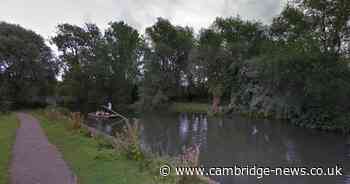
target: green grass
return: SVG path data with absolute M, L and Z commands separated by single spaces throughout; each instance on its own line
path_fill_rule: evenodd
M 179 103 L 173 103 L 170 107 L 170 111 L 177 112 L 181 112 L 196 113 L 207 113 L 209 111 L 210 105 L 205 103 L 183 103 L 177 102 Z
M 146 172 L 141 172 L 140 164 L 135 161 L 129 160 L 123 155 L 116 153 L 113 149 L 102 147 L 99 139 L 90 138 L 86 136 L 81 132 L 79 133 L 67 130 L 68 120 L 60 119 L 62 120 L 50 120 L 42 113 L 37 112 L 33 113 L 40 121 L 42 127 L 46 133 L 50 142 L 56 145 L 63 155 L 64 158 L 78 177 L 79 184 L 135 184 L 139 184 L 143 183 L 148 184 L 152 183 L 153 176 Z
M 15 114 L 0 114 L 0 166 L 0 184 L 8 184 L 9 182 L 9 167 L 11 158 L 12 150 L 12 146 L 15 142 L 16 130 L 19 124 Z
M 183 178 L 176 176 L 173 171 L 169 177 L 162 177 L 159 173 L 159 168 L 165 164 L 171 165 L 171 159 L 165 158 L 155 157 L 155 155 L 149 155 L 141 160 L 135 161 L 128 158 L 125 152 L 115 150 L 108 139 L 98 136 L 91 139 L 87 130 L 83 128 L 76 130 L 72 130 L 72 122 L 65 116 L 48 118 L 46 111 L 39 110 L 31 113 L 40 120 L 41 126 L 44 130 L 50 142 L 57 146 L 66 161 L 70 166 L 75 174 L 77 175 L 79 184 L 157 184 L 205 184 L 209 183 L 208 178 L 200 177 L 187 177 Z
M 112 184 L 147 183 L 152 184 L 152 178 L 147 172 L 140 172 L 140 165 L 135 161 L 128 160 L 124 155 L 118 154 L 112 149 L 110 148 L 101 147 L 100 140 L 86 136 L 86 133 L 70 131 L 68 130 L 67 126 L 69 126 L 69 120 L 62 119 L 58 120 L 49 120 L 43 113 L 35 112 L 34 114 L 40 121 L 42 127 L 46 133 L 50 142 L 56 145 L 62 154 L 64 158 L 70 166 L 75 174 L 78 176 L 79 184 Z

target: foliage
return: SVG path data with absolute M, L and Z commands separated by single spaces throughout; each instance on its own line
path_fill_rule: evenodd
M 350 84 L 349 75 L 350 74 L 348 62 L 346 58 L 347 52 L 342 46 L 349 36 L 349 26 L 346 22 L 350 21 L 349 7 L 350 3 L 343 1 L 302 0 L 297 3 L 289 4 L 284 10 L 279 17 L 275 18 L 271 30 L 276 41 L 270 52 L 264 58 L 261 67 L 262 79 L 266 81 L 265 86 L 269 85 L 272 94 L 291 94 L 293 97 L 294 104 L 299 110 L 289 119 L 296 124 L 312 128 L 316 128 L 332 130 L 336 129 L 346 131 L 346 123 L 339 122 L 340 119 L 344 120 L 347 119 L 350 107 L 344 102 L 349 101 Z
M 60 87 L 60 95 L 69 97 L 73 99 L 77 104 L 82 105 L 86 104 L 88 102 L 90 89 L 93 87 L 93 83 L 94 75 L 93 68 L 96 61 L 96 54 L 95 52 L 101 40 L 101 34 L 99 30 L 96 26 L 92 24 L 88 24 L 83 28 L 74 25 L 66 24 L 61 24 L 57 26 L 58 30 L 56 36 L 52 38 L 52 42 L 56 45 L 59 51 L 59 58 L 62 64 L 62 67 L 64 74 L 62 77 L 63 81 Z
M 123 22 L 111 22 L 109 27 L 103 36 L 97 26 L 93 24 L 87 24 L 83 27 L 67 24 L 62 24 L 58 26 L 58 32 L 56 36 L 52 38 L 52 42 L 57 46 L 60 52 L 59 57 L 63 64 L 64 72 L 62 84 L 60 86 L 60 95 L 70 97 L 72 102 L 82 106 L 86 106 L 90 104 L 102 104 L 110 101 L 114 104 L 119 105 L 131 104 L 134 100 L 132 95 L 136 81 L 138 63 L 142 53 L 140 49 L 142 45 L 142 40 L 138 32 L 133 28 Z
M 209 29 L 204 29 L 200 32 L 198 45 L 194 53 L 194 57 L 197 62 L 196 68 L 201 68 L 206 80 L 208 81 L 208 91 L 213 97 L 213 103 L 212 110 L 214 114 L 220 113 L 219 105 L 221 104 L 221 97 L 234 88 L 233 83 L 237 81 L 238 72 L 242 65 L 243 61 L 261 53 L 261 49 L 262 45 L 267 39 L 266 31 L 260 23 L 256 23 L 245 21 L 238 17 L 232 17 L 224 19 L 218 17 Z
M 176 165 L 179 167 L 188 167 L 190 168 L 199 167 L 199 162 L 200 146 L 196 145 L 189 147 L 184 149 L 182 154 L 177 158 Z M 184 175 L 186 176 L 181 176 L 179 183 L 187 183 L 192 182 L 196 180 L 198 180 L 198 176 L 188 176 Z
M 125 104 L 132 104 L 135 100 L 133 95 L 137 80 L 139 61 L 142 54 L 143 41 L 138 32 L 133 28 L 123 22 L 112 22 L 106 31 L 104 37 L 104 41 L 100 55 L 96 64 L 98 71 L 96 75 L 97 95 L 101 99 L 109 97 L 112 103 L 116 105 Z
M 84 118 L 80 112 L 72 112 L 70 116 L 72 123 L 72 130 L 79 130 L 82 126 L 82 125 L 84 122 Z
M 114 108 L 123 109 L 131 104 L 135 104 L 142 110 L 159 110 L 177 101 L 189 102 L 212 99 L 212 114 L 223 113 L 230 110 L 223 110 L 222 105 L 230 102 L 229 108 L 247 115 L 287 119 L 296 124 L 311 127 L 347 130 L 347 124 L 341 121 L 348 119 L 349 90 L 350 20 L 350 2 L 343 0 L 294 0 L 288 2 L 280 14 L 274 18 L 271 25 L 265 25 L 257 21 L 247 21 L 239 17 L 216 18 L 212 24 L 195 35 L 192 28 L 173 25 L 169 20 L 158 18 L 154 25 L 146 28 L 144 37 L 135 29 L 123 22 L 111 22 L 103 34 L 95 24 L 87 24 L 81 27 L 69 24 L 61 24 L 57 26 L 57 33 L 50 41 L 58 47 L 58 58 L 53 58 L 51 51 L 45 44 L 43 38 L 33 32 L 12 24 L 0 23 L 0 86 L 0 110 L 5 111 L 10 108 L 6 102 L 12 102 L 16 105 L 26 103 L 43 102 L 46 97 L 54 94 L 60 97 L 66 107 L 75 107 L 82 112 L 95 109 L 97 105 L 112 102 Z M 60 71 L 63 80 L 57 83 L 55 76 Z
M 306 17 L 311 20 L 310 23 L 312 27 L 312 31 L 317 37 L 320 42 L 320 47 L 324 53 L 339 55 L 346 53 L 346 47 L 343 47 L 343 43 L 349 41 L 350 35 L 350 27 L 349 23 L 350 17 L 350 1 L 336 0 L 331 1 L 323 0 L 301 0 L 294 5 L 301 10 Z
M 41 111 L 33 112 L 34 116 L 40 119 L 41 125 L 46 133 L 50 141 L 58 147 L 63 154 L 64 158 L 70 165 L 78 177 L 79 181 L 88 184 L 99 183 L 103 180 L 103 183 L 146 183 L 169 184 L 176 184 L 181 181 L 179 177 L 174 175 L 167 177 L 159 176 L 159 168 L 165 164 L 172 165 L 173 161 L 168 158 L 162 158 L 147 155 L 147 157 L 141 157 L 137 156 L 130 145 L 138 144 L 138 138 L 137 133 L 139 128 L 136 122 L 134 125 L 129 124 L 117 138 L 121 138 L 116 142 L 106 141 L 108 140 L 101 136 L 93 137 L 86 136 L 86 132 L 82 131 L 67 131 L 66 127 L 72 123 L 71 120 L 67 119 L 49 120 L 47 116 Z M 208 182 L 206 180 L 195 179 L 190 182 L 199 184 Z M 130 151 L 131 156 L 126 156 L 124 151 L 120 148 L 125 148 Z
M 152 26 L 146 29 L 146 38 L 149 43 L 149 47 L 145 49 L 144 68 L 143 66 L 144 77 L 141 85 L 140 94 L 141 105 L 152 107 L 161 105 L 168 100 L 166 99 L 173 100 L 179 98 L 181 89 L 188 87 L 188 80 L 189 74 L 187 70 L 189 63 L 189 58 L 190 52 L 194 44 L 194 38 L 192 29 L 188 27 L 173 26 L 168 20 L 158 18 L 157 22 Z
M 140 147 L 139 138 L 139 124 L 137 120 L 135 120 L 132 124 L 128 122 L 126 122 L 126 124 L 122 131 L 115 134 L 116 138 L 113 143 L 114 146 L 117 150 L 125 153 L 129 159 L 139 161 L 144 159 L 144 154 L 141 149 Z
M 349 20 L 348 3 L 342 1 L 302 0 L 295 3 L 290 3 L 279 16 L 274 19 L 269 31 L 268 40 L 262 43 L 269 46 L 264 52 L 249 59 L 243 60 L 237 68 L 239 73 L 232 81 L 232 90 L 231 107 L 246 114 L 254 114 L 287 119 L 298 125 L 313 128 L 348 131 L 346 121 L 350 108 L 345 102 L 349 101 L 350 82 L 349 77 L 350 72 L 347 59 L 346 42 L 349 26 L 344 20 Z M 339 9 L 340 4 L 343 8 Z
M 69 116 L 71 112 L 67 109 L 62 107 L 52 106 L 47 106 L 43 111 L 46 116 L 51 120 L 56 120 L 64 118 Z
M 8 184 L 10 181 L 9 170 L 12 151 L 12 145 L 14 144 L 16 135 L 16 129 L 18 128 L 19 124 L 15 114 L 8 114 L 4 115 L 0 114 L 0 143 L 1 147 L 0 162 L 0 184 Z
M 107 147 L 101 147 L 101 140 L 93 138 L 87 137 L 83 133 L 67 131 L 66 124 L 71 124 L 71 121 L 67 119 L 53 120 L 49 120 L 42 112 L 34 112 L 35 117 L 39 118 L 41 125 L 52 144 L 55 144 L 62 153 L 64 158 L 77 176 L 80 183 L 91 184 L 97 184 L 102 182 L 106 184 L 119 183 L 125 184 L 132 183 L 153 183 L 153 175 L 146 172 L 140 172 L 139 166 L 138 162 L 127 159 L 124 155 L 116 153 L 114 150 Z
M 0 22 L 0 81 L 1 85 L 0 90 L 0 100 L 3 104 L 8 101 L 12 102 L 17 106 L 38 103 L 45 103 L 46 96 L 52 95 L 54 91 L 55 81 L 55 75 L 58 71 L 57 61 L 53 57 L 50 48 L 45 43 L 44 39 L 39 35 L 18 25 L 11 24 L 3 22 Z
M 8 101 L 0 101 L 0 113 L 7 113 L 11 110 L 12 102 Z
M 227 48 L 223 47 L 224 41 L 220 34 L 217 33 L 212 30 L 202 30 L 199 41 L 199 54 L 198 58 L 201 62 L 200 64 L 204 65 L 206 75 L 208 79 L 209 91 L 211 93 L 215 96 L 220 96 L 224 93 L 223 84 L 226 71 L 228 65 L 232 63 L 233 58 L 230 54 Z

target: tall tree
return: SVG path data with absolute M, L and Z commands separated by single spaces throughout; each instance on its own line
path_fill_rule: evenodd
M 208 87 L 209 91 L 213 97 L 213 102 L 212 109 L 214 113 L 219 112 L 219 107 L 223 94 L 231 92 L 232 88 L 236 85 L 239 71 L 245 60 L 255 57 L 261 54 L 263 44 L 268 41 L 267 30 L 261 23 L 245 21 L 241 20 L 240 17 L 231 17 L 229 18 L 217 18 L 209 29 L 202 30 L 199 37 L 199 41 L 196 53 L 200 64 L 196 68 L 201 68 L 205 71 L 208 82 Z
M 345 0 L 295 0 L 290 2 L 277 20 L 285 20 L 285 28 L 287 25 L 290 29 L 284 31 L 284 33 L 296 32 L 303 33 L 299 36 L 310 35 L 310 34 L 320 42 L 321 50 L 330 54 L 341 55 L 346 52 L 346 44 L 350 38 L 350 27 L 349 23 L 350 19 L 350 2 Z
M 86 24 L 84 28 L 75 25 L 65 24 L 59 24 L 58 27 L 57 35 L 52 38 L 52 42 L 56 45 L 59 51 L 59 58 L 63 64 L 63 90 L 65 95 L 72 98 L 77 104 L 82 105 L 86 105 L 89 101 L 89 97 L 92 91 L 91 89 L 93 85 L 94 75 L 94 68 L 96 61 L 96 52 L 98 48 L 99 43 L 102 38 L 102 36 L 97 26 L 93 24 Z
M 0 88 L 1 98 L 7 97 L 5 100 L 11 100 L 19 104 L 26 104 L 35 102 L 44 97 L 48 95 L 52 95 L 56 80 L 55 76 L 58 70 L 57 62 L 53 57 L 50 48 L 46 45 L 44 40 L 41 36 L 30 30 L 28 30 L 18 25 L 10 24 L 4 22 L 0 22 L 0 76 L 1 86 Z
M 222 36 L 218 33 L 211 29 L 207 29 L 200 32 L 198 50 L 198 54 L 197 58 L 199 61 L 199 65 L 204 69 L 206 77 L 208 81 L 208 86 L 209 92 L 213 95 L 212 109 L 214 113 L 218 113 L 220 111 L 219 106 L 221 102 L 221 97 L 225 90 L 225 79 L 227 72 L 228 66 L 232 63 L 234 59 L 229 51 L 224 45 L 224 40 Z
M 138 31 L 127 24 L 123 22 L 112 22 L 107 30 L 106 29 L 102 50 L 100 50 L 98 64 L 97 68 L 103 69 L 97 73 L 99 82 L 97 85 L 103 87 L 100 89 L 104 89 L 104 93 L 102 93 L 116 104 L 129 104 L 133 102 L 133 95 L 136 85 L 138 73 L 139 73 L 138 68 L 140 64 L 140 59 L 142 56 L 143 41 Z
M 181 80 L 184 76 L 188 63 L 188 58 L 194 42 L 193 32 L 191 28 L 187 27 L 174 26 L 167 20 L 160 18 L 158 18 L 157 22 L 153 26 L 146 29 L 146 34 L 149 41 L 151 45 L 154 56 L 155 61 L 153 62 L 158 62 L 158 65 L 161 72 L 161 76 L 159 77 L 168 82 L 163 84 L 161 89 L 168 97 L 173 98 L 177 97 L 180 88 L 182 84 Z
M 263 50 L 263 46 L 268 40 L 267 32 L 268 30 L 263 24 L 259 22 L 247 21 L 242 20 L 238 15 L 237 17 L 221 18 L 217 18 L 212 25 L 212 29 L 221 34 L 221 36 L 224 40 L 225 46 L 237 59 L 241 61 L 249 59 L 261 54 L 262 54 Z
M 62 90 L 65 94 L 76 99 L 77 105 L 93 105 L 102 104 L 109 101 L 118 106 L 129 104 L 133 101 L 132 93 L 135 88 L 136 77 L 138 70 L 139 61 L 142 54 L 141 50 L 142 40 L 138 32 L 133 28 L 123 22 L 112 22 L 103 36 L 97 26 L 93 24 L 86 24 L 83 28 L 78 26 L 63 24 L 58 26 L 58 34 L 52 40 L 57 46 L 60 52 L 60 58 L 65 65 Z
M 167 20 L 160 18 L 158 18 L 157 22 L 152 26 L 146 29 L 146 38 L 147 48 L 145 53 L 143 69 L 144 78 L 142 84 L 142 88 L 140 92 L 141 100 L 143 104 L 153 104 L 151 105 L 145 105 L 151 108 L 163 103 L 169 99 L 176 100 L 181 96 L 181 90 L 189 84 L 188 82 L 190 78 L 188 69 L 190 52 L 194 45 L 194 38 L 192 29 L 188 27 L 174 26 Z

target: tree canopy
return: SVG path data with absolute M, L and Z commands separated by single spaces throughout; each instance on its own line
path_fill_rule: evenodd
M 238 16 L 234 17 L 216 18 L 210 26 L 202 29 L 197 34 L 190 26 L 178 26 L 163 18 L 158 18 L 154 24 L 145 29 L 145 35 L 140 34 L 136 29 L 124 22 L 111 22 L 106 30 L 102 31 L 94 24 L 89 23 L 82 26 L 63 24 L 57 25 L 57 32 L 50 41 L 58 48 L 58 57 L 54 57 L 42 37 L 17 25 L 0 23 L 0 79 L 1 85 L 0 100 L 9 99 L 19 103 L 28 103 L 41 96 L 48 96 L 54 93 L 64 99 L 65 105 L 74 105 L 81 108 L 112 102 L 117 108 L 124 109 L 131 105 L 141 107 L 142 110 L 158 109 L 176 101 L 204 101 L 212 104 L 211 110 L 215 113 L 235 111 L 244 114 L 285 119 L 299 125 L 317 128 L 350 131 L 349 121 L 350 117 L 350 73 L 349 68 L 350 46 L 350 1 L 340 0 L 292 0 L 273 21 L 271 25 L 265 25 L 258 21 L 247 21 Z M 62 76 L 62 81 L 58 81 L 54 78 L 59 71 Z
M 45 103 L 45 97 L 54 94 L 55 82 L 55 77 L 58 71 L 58 65 L 57 61 L 53 56 L 50 49 L 46 44 L 44 39 L 39 35 L 18 25 L 11 24 L 3 22 L 0 22 L 0 79 L 1 83 L 0 94 L 0 100 L 12 101 L 17 106 L 33 103 Z
M 135 95 L 132 95 L 138 72 L 139 59 L 142 55 L 142 50 L 143 40 L 136 30 L 123 22 L 111 22 L 108 28 L 103 35 L 95 24 L 87 24 L 83 27 L 67 24 L 58 25 L 58 32 L 56 36 L 52 38 L 52 42 L 56 45 L 60 52 L 59 57 L 64 66 L 64 74 L 60 94 L 70 100 L 69 104 L 75 104 L 89 108 L 90 104 L 94 106 L 105 103 L 109 101 L 119 105 L 131 104 Z

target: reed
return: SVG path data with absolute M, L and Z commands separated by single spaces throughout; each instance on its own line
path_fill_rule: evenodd
M 179 156 L 178 157 L 178 162 L 177 164 L 182 166 L 183 167 L 198 167 L 199 165 L 200 145 L 194 145 L 189 147 L 188 147 L 184 149 L 182 154 Z
M 129 159 L 136 160 L 143 160 L 145 156 L 144 155 L 142 151 L 140 146 L 139 135 L 140 126 L 138 120 L 135 119 L 133 123 L 131 123 L 127 120 L 126 119 L 126 124 L 123 129 L 119 132 L 116 133 L 115 136 L 116 137 L 113 142 L 113 146 L 114 146 L 116 150 L 121 151 L 126 154 Z
M 81 129 L 82 125 L 83 121 L 84 123 L 84 118 L 82 114 L 79 112 L 73 112 L 70 114 L 70 118 L 72 122 L 71 129 L 73 130 L 77 130 Z

